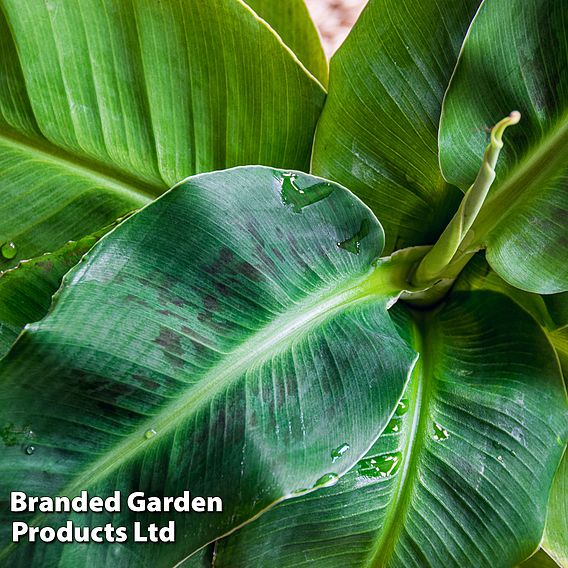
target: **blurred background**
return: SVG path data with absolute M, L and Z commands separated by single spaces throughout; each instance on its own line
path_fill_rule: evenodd
M 328 58 L 332 55 L 343 41 L 365 5 L 367 0 L 306 0 L 307 5 L 320 32 L 325 51 Z

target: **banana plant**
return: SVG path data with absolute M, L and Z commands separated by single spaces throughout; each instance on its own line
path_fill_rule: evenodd
M 0 0 L 0 439 L 0 567 L 127 567 L 479 567 L 568 566 L 567 368 L 568 276 L 567 181 L 568 5 L 561 0 L 448 0 L 442 4 L 409 0 L 371 0 L 329 66 L 303 1 L 249 0 Z M 19 491 L 31 496 L 67 497 L 141 494 L 160 498 L 192 495 L 221 498 L 222 510 L 200 513 L 120 510 L 101 512 L 10 511 L 10 493 Z M 15 520 L 43 535 L 64 528 L 175 526 L 175 542 L 94 541 L 12 538 Z

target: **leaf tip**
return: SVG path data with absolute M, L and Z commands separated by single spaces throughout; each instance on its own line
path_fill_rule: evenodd
M 492 140 L 491 141 L 493 146 L 499 148 L 502 146 L 502 137 L 505 130 L 508 126 L 515 125 L 521 120 L 521 114 L 518 110 L 514 110 L 506 117 L 497 123 L 492 130 L 491 136 Z
M 519 111 L 515 110 L 510 113 L 509 118 L 509 124 L 512 125 L 516 124 L 520 121 L 521 117 L 521 113 Z

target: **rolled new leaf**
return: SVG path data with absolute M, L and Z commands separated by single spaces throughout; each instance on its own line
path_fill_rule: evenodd
M 375 262 L 383 247 L 383 230 L 371 211 L 344 188 L 313 176 L 261 167 L 246 167 L 190 178 L 106 235 L 66 277 L 48 317 L 29 326 L 0 364 L 0 412 L 4 446 L 0 459 L 0 492 L 24 491 L 32 495 L 77 495 L 82 489 L 103 496 L 120 489 L 124 498 L 135 490 L 158 496 L 176 496 L 188 489 L 195 496 L 220 496 L 224 502 L 222 514 L 153 513 L 77 514 L 52 516 L 19 513 L 18 519 L 37 525 L 73 522 L 85 526 L 123 525 L 176 522 L 176 543 L 163 545 L 128 542 L 121 544 L 8 544 L 12 517 L 2 503 L 0 561 L 14 567 L 73 566 L 107 566 L 108 557 L 116 564 L 169 568 L 202 546 L 243 524 L 280 500 L 336 481 L 367 451 L 389 419 L 403 391 L 415 359 L 414 350 L 400 338 L 386 308 L 402 289 L 389 276 L 388 264 Z

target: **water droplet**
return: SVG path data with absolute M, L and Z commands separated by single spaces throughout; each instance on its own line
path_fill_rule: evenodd
M 332 462 L 336 462 L 339 459 L 350 449 L 350 445 L 346 443 L 343 444 L 336 448 L 331 452 Z
M 318 479 L 314 485 L 314 487 L 329 487 L 335 485 L 339 479 L 339 476 L 335 473 L 327 473 Z
M 149 429 L 145 432 L 144 436 L 146 439 L 150 439 L 157 435 L 157 431 L 154 429 Z
M 434 432 L 433 439 L 437 441 L 444 441 L 448 439 L 449 438 L 449 434 L 447 430 L 443 428 L 440 424 L 436 423 L 433 424 Z
M 17 252 L 17 249 L 16 244 L 10 241 L 5 243 L 0 247 L 0 251 L 3 258 L 8 260 L 12 259 L 16 256 Z
M 361 222 L 360 227 L 357 233 L 343 241 L 337 243 L 338 247 L 349 252 L 353 254 L 359 254 L 360 250 L 360 244 L 363 239 L 369 234 L 370 227 L 370 223 L 369 219 L 363 219 Z
M 25 447 L 25 450 L 24 450 L 27 455 L 31 455 L 35 452 L 35 448 L 33 445 L 29 445 Z
M 373 478 L 388 478 L 395 474 L 399 469 L 402 459 L 402 454 L 398 452 L 391 454 L 386 454 L 370 458 L 365 458 L 358 463 L 358 471 L 360 475 Z
M 408 412 L 409 406 L 409 402 L 408 398 L 404 398 L 399 401 L 395 413 L 396 416 L 402 416 Z
M 327 182 L 319 182 L 301 189 L 296 183 L 297 174 L 288 173 L 282 175 L 281 188 L 281 198 L 284 205 L 291 205 L 295 213 L 301 213 L 303 208 L 313 204 L 328 197 L 334 190 L 333 186 Z
M 497 459 L 499 462 L 503 462 L 503 458 L 500 454 L 499 456 L 498 454 Z
M 383 433 L 387 434 L 392 433 L 396 433 L 400 432 L 402 421 L 400 418 L 393 417 L 389 422 L 385 428 L 385 429 Z

